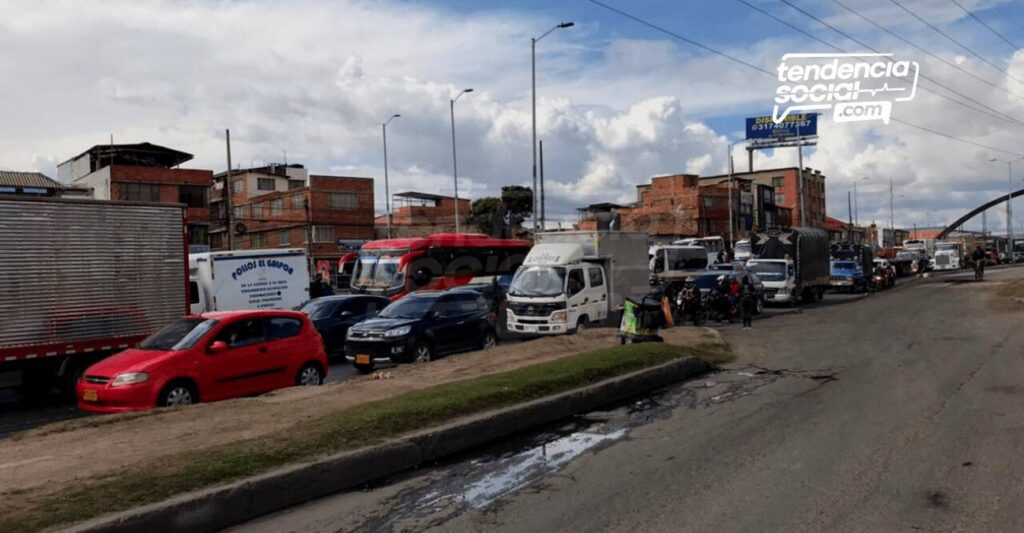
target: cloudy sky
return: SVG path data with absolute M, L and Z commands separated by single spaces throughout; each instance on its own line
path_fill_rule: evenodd
M 224 169 L 224 128 L 231 128 L 234 161 L 244 166 L 283 161 L 303 163 L 314 173 L 375 177 L 379 209 L 383 211 L 381 123 L 394 112 L 403 115 L 388 126 L 391 191 L 414 190 L 447 193 L 452 191 L 449 98 L 468 86 L 476 89 L 455 104 L 461 195 L 495 195 L 502 185 L 530 182 L 530 40 L 565 19 L 576 27 L 554 32 L 538 44 L 538 130 L 544 142 L 549 212 L 571 220 L 574 208 L 596 201 L 631 201 L 635 185 L 662 173 L 724 173 L 729 143 L 743 138 L 744 117 L 770 114 L 776 79 L 585 0 L 331 1 L 292 0 L 224 1 L 0 1 L 0 169 L 39 170 L 55 177 L 55 165 L 98 143 L 148 141 L 196 154 L 187 167 Z M 925 79 L 915 100 L 895 105 L 894 116 L 919 128 L 895 122 L 834 124 L 823 116 L 819 146 L 805 151 L 804 163 L 827 175 L 829 214 L 846 219 L 846 193 L 859 178 L 859 220 L 888 220 L 888 179 L 895 180 L 897 225 L 941 224 L 1008 190 L 1006 163 L 990 163 L 989 158 L 1015 159 L 1024 155 L 1024 49 L 1024 1 L 992 0 L 898 0 L 846 0 L 798 0 L 603 0 L 607 5 L 771 72 L 785 52 L 880 51 L 919 61 Z M 796 165 L 794 149 L 757 153 L 755 169 Z M 1002 209 L 988 217 L 989 229 L 1006 227 Z M 1015 188 L 1024 187 L 1023 160 L 1014 169 Z M 735 147 L 737 167 L 745 166 L 745 151 Z M 809 14 L 836 28 L 841 34 L 809 18 Z M 789 28 L 758 9 L 791 23 Z M 869 24 L 859 13 L 892 33 Z

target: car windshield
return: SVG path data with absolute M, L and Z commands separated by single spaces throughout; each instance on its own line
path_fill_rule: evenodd
M 954 251 L 958 250 L 958 245 L 956 244 L 939 244 L 935 246 L 937 250 L 946 251 Z
M 748 243 L 738 243 L 734 248 L 734 255 L 749 255 L 751 251 L 750 244 Z
M 357 260 L 353 277 L 353 286 L 360 289 L 371 288 L 386 289 L 400 287 L 404 285 L 404 275 L 399 270 L 399 260 L 403 252 L 390 251 L 389 253 L 360 255 Z
M 562 267 L 540 266 L 523 266 L 516 274 L 509 289 L 509 294 L 515 296 L 557 296 L 563 292 L 565 284 L 566 270 Z
M 838 262 L 833 262 L 832 267 L 838 270 L 853 270 L 857 268 L 857 264 L 851 261 L 836 261 Z
M 317 298 L 306 303 L 298 310 L 308 315 L 312 320 L 321 319 L 330 317 L 339 303 L 336 299 Z
M 397 319 L 416 319 L 423 318 L 429 311 L 433 305 L 435 298 L 429 298 L 413 296 L 409 296 L 387 306 L 378 316 L 382 318 Z
M 785 263 L 763 262 L 757 262 L 748 264 L 748 269 L 754 272 L 762 279 L 766 281 L 780 281 L 785 279 L 786 266 Z
M 716 285 L 719 274 L 708 275 L 698 276 L 696 279 L 695 284 L 698 288 L 703 289 L 710 289 Z
M 164 351 L 179 351 L 191 348 L 208 332 L 216 325 L 219 321 L 198 317 L 191 317 L 181 319 L 170 324 L 141 342 L 138 347 L 143 350 Z

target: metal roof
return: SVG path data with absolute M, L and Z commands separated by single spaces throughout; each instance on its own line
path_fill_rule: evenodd
M 7 187 L 35 188 L 52 189 L 63 189 L 62 185 L 58 182 L 38 172 L 30 172 L 8 171 L 0 170 L 0 186 Z
M 392 196 L 396 197 L 426 200 L 434 200 L 451 199 L 455 197 L 451 196 L 447 196 L 420 192 L 410 191 L 406 192 L 396 193 Z

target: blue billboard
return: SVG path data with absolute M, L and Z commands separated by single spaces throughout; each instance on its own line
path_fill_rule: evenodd
M 807 113 L 805 114 L 790 114 L 780 123 L 776 124 L 771 116 L 755 117 L 746 119 L 746 140 L 771 139 L 778 139 L 817 136 L 817 113 Z

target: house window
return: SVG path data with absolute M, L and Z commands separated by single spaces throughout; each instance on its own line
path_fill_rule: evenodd
M 785 203 L 786 202 L 785 198 L 785 194 L 781 193 L 777 193 L 775 196 L 775 204 L 777 205 L 781 205 Z
M 288 190 L 292 190 L 300 188 L 305 187 L 305 182 L 302 180 L 288 179 Z
M 233 210 L 233 217 L 236 221 L 242 219 L 243 217 L 243 207 L 239 206 L 237 207 L 233 207 L 232 212 Z
M 703 199 L 703 203 L 704 207 L 708 207 L 709 208 L 713 206 L 714 202 L 712 197 L 704 197 Z
M 251 234 L 251 244 L 253 248 L 262 247 L 267 247 L 267 234 L 264 232 L 260 233 L 255 233 Z
M 231 190 L 233 194 L 240 194 L 243 190 L 244 186 L 244 182 L 241 178 L 236 180 L 232 180 L 231 185 Z
M 179 202 L 193 208 L 203 208 L 208 207 L 209 203 L 208 198 L 208 188 L 203 186 L 197 186 L 181 185 L 179 188 Z
M 272 191 L 276 190 L 274 178 L 257 178 L 257 191 Z
M 126 201 L 142 201 L 159 202 L 159 186 L 154 184 L 134 183 L 117 183 L 118 199 Z
M 291 210 L 296 211 L 303 211 L 305 207 L 305 195 L 294 195 L 290 197 Z
M 263 218 L 264 214 L 263 203 L 255 203 L 251 205 L 252 218 L 257 219 Z
M 772 182 L 772 186 L 777 189 L 782 188 L 784 185 L 784 181 L 785 181 L 784 177 L 779 176 L 777 177 L 773 177 L 771 178 Z
M 358 199 L 355 193 L 331 193 L 330 198 L 332 209 L 337 209 L 341 210 L 346 209 L 354 209 L 358 208 Z
M 189 224 L 187 229 L 189 242 L 190 245 L 202 245 L 209 244 L 209 238 L 208 227 L 205 225 L 197 225 Z
M 291 229 L 285 229 L 278 232 L 278 245 L 284 246 L 290 244 L 290 239 Z
M 313 241 L 317 243 L 335 243 L 335 230 L 334 226 L 313 226 Z
M 273 217 L 273 215 L 281 215 L 283 208 L 283 202 L 281 198 L 277 198 L 269 201 L 270 209 L 270 213 Z

